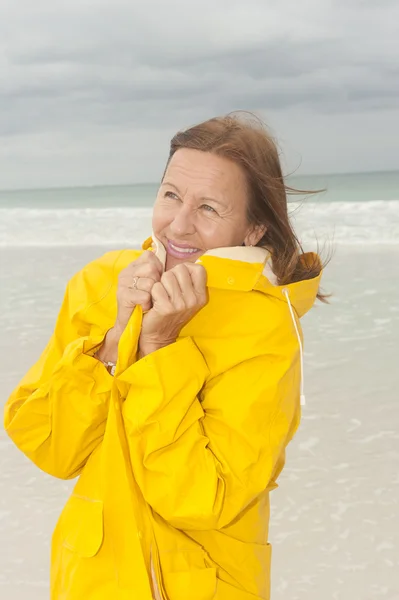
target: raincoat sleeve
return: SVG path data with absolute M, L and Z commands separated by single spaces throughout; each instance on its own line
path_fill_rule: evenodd
M 4 423 L 6 431 L 20 450 L 40 468 L 51 475 L 67 480 L 78 475 L 92 452 L 100 442 L 104 433 L 112 379 L 103 365 L 90 355 L 102 343 L 105 333 L 96 337 L 89 337 L 90 327 L 83 321 L 87 306 L 90 302 L 90 293 L 87 289 L 87 279 L 82 272 L 74 277 L 68 285 L 53 335 L 39 360 L 24 377 L 6 404 Z
M 192 339 L 187 337 L 167 347 L 148 355 L 131 366 L 123 376 L 131 381 L 130 390 L 123 407 L 123 412 L 134 474 L 145 498 L 152 508 L 174 527 L 187 530 L 219 529 L 229 524 L 270 484 L 275 488 L 273 479 L 277 471 L 281 470 L 281 457 L 299 422 L 299 387 L 298 348 L 291 331 L 280 334 L 277 323 L 265 342 L 265 352 L 238 364 L 219 376 L 207 381 L 209 373 L 204 357 Z

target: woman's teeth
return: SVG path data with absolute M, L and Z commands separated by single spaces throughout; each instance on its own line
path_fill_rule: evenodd
M 177 252 L 182 253 L 191 254 L 195 253 L 199 251 L 199 249 L 193 248 L 180 248 L 175 246 L 171 243 L 170 242 L 170 247 Z

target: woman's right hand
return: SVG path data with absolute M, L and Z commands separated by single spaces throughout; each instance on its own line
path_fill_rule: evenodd
M 160 281 L 163 272 L 163 268 L 162 264 L 152 251 L 145 251 L 139 258 L 128 265 L 119 275 L 117 293 L 117 316 L 114 326 L 107 333 L 103 344 L 96 354 L 97 358 L 102 361 L 116 363 L 118 354 L 118 346 L 120 338 L 127 325 L 134 308 L 138 305 L 142 306 L 143 311 L 147 311 L 151 309 L 152 305 L 151 291 L 154 284 Z
M 135 307 L 140 304 L 144 312 L 151 309 L 152 305 L 151 291 L 155 283 L 159 282 L 163 273 L 163 268 L 162 264 L 152 251 L 145 251 L 137 260 L 129 264 L 119 275 L 117 294 L 118 310 L 114 329 L 122 335 L 125 328 Z

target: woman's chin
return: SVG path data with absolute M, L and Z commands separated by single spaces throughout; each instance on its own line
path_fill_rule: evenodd
M 202 254 L 203 253 L 197 253 L 194 255 L 189 256 L 181 257 L 172 256 L 171 254 L 167 253 L 166 258 L 166 270 L 169 270 L 180 264 L 183 264 L 188 262 L 193 263 L 195 263 Z

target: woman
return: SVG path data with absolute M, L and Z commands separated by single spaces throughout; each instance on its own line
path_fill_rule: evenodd
M 80 477 L 54 531 L 52 550 L 51 597 L 58 600 L 147 599 L 188 600 L 246 600 L 269 599 L 271 550 L 268 541 L 269 495 L 284 464 L 285 448 L 298 427 L 302 394 L 302 345 L 298 318 L 310 309 L 319 293 L 321 266 L 316 254 L 303 254 L 288 220 L 286 193 L 276 146 L 263 128 L 231 116 L 211 120 L 175 135 L 153 212 L 153 237 L 145 242 L 142 251 L 125 250 L 109 253 L 87 266 L 70 281 L 53 335 L 40 360 L 27 374 L 6 404 L 5 427 L 17 446 L 44 471 L 62 479 Z

